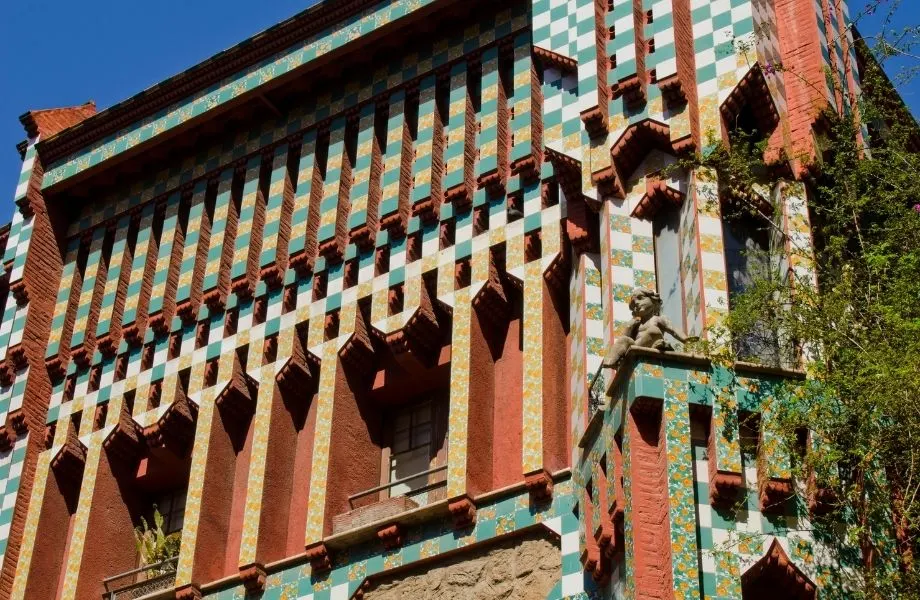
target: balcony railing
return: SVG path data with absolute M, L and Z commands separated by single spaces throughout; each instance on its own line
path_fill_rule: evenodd
M 356 508 L 355 501 L 359 500 L 403 484 L 414 482 L 424 477 L 429 477 L 434 474 L 447 471 L 447 465 L 443 465 L 399 479 L 375 487 L 350 496 L 348 497 L 349 504 L 352 509 Z M 446 486 L 446 478 L 440 481 L 430 482 L 425 485 L 415 489 L 407 491 L 403 496 L 410 498 L 417 498 L 429 492 L 432 492 Z M 433 494 L 429 494 L 424 502 L 418 503 L 421 505 L 427 504 L 441 498 L 433 498 Z
M 604 367 L 602 365 L 598 367 L 589 384 L 588 391 L 589 415 L 592 415 L 605 405 L 605 379 L 602 373 Z
M 152 565 L 145 565 L 132 570 L 103 580 L 105 591 L 103 600 L 132 600 L 151 597 L 157 592 L 172 590 L 175 584 L 178 556 Z

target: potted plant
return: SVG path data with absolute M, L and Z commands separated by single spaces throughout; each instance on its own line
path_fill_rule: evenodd
M 157 565 L 178 555 L 181 541 L 181 532 L 174 532 L 166 535 L 163 530 L 164 518 L 159 512 L 156 505 L 154 505 L 153 518 L 153 527 L 150 527 L 145 518 L 141 517 L 141 526 L 134 529 L 136 545 L 142 566 Z M 156 566 L 146 571 L 146 578 L 148 579 L 171 572 L 175 570 L 172 564 Z

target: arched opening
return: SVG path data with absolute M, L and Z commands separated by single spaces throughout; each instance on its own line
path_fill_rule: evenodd
M 431 303 L 427 285 L 423 281 L 419 307 L 403 328 L 385 337 L 368 328 L 369 306 L 359 305 L 354 336 L 340 353 L 336 377 L 326 501 L 326 533 L 336 533 L 352 529 L 445 499 L 446 473 L 446 442 L 450 376 L 450 316 Z
M 191 453 L 196 407 L 186 399 L 187 378 L 179 377 L 173 390 L 162 391 L 162 382 L 154 387 L 154 394 L 173 394 L 172 402 L 157 422 L 143 433 L 131 416 L 127 402 L 123 403 L 114 431 L 104 441 L 96 475 L 77 587 L 76 599 L 96 597 L 105 591 L 121 594 L 148 593 L 173 587 L 184 520 L 186 493 L 191 465 Z M 136 535 L 142 535 L 147 542 L 138 547 Z
M 814 600 L 816 596 L 816 586 L 788 557 L 778 540 L 774 539 L 767 553 L 742 575 L 742 600 L 769 600 L 777 598 L 787 598 L 791 600 Z

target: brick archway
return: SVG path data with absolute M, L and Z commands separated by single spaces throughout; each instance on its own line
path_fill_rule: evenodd
M 747 570 L 742 576 L 742 599 L 747 600 L 768 600 L 780 597 L 796 600 L 814 600 L 817 595 L 815 584 L 789 558 L 775 537 L 766 554 Z

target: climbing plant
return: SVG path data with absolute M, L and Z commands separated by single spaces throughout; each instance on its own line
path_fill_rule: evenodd
M 810 534 L 835 554 L 837 569 L 822 573 L 823 597 L 903 598 L 920 596 L 920 566 L 916 561 L 920 528 L 920 128 L 894 92 L 917 74 L 920 58 L 914 51 L 920 40 L 920 26 L 902 24 L 894 14 L 908 15 L 897 1 L 874 0 L 860 14 L 887 10 L 881 34 L 860 49 L 873 55 L 862 75 L 862 90 L 851 112 L 825 111 L 820 118 L 817 156 L 784 156 L 811 164 L 803 181 L 812 236 L 809 245 L 784 236 L 783 211 L 771 193 L 777 186 L 796 185 L 774 155 L 765 161 L 766 140 L 756 131 L 734 131 L 728 144 L 720 142 L 712 132 L 707 150 L 684 161 L 681 167 L 714 174 L 719 186 L 718 202 L 724 220 L 755 218 L 777 242 L 743 291 L 732 295 L 725 318 L 711 327 L 701 349 L 719 363 L 731 366 L 738 357 L 737 344 L 724 343 L 769 331 L 785 366 L 806 369 L 807 380 L 794 380 L 775 391 L 768 427 L 773 429 L 794 461 L 794 476 L 808 504 Z M 909 63 L 891 82 L 879 66 L 893 56 Z M 778 65 L 768 65 L 788 78 L 800 76 Z

